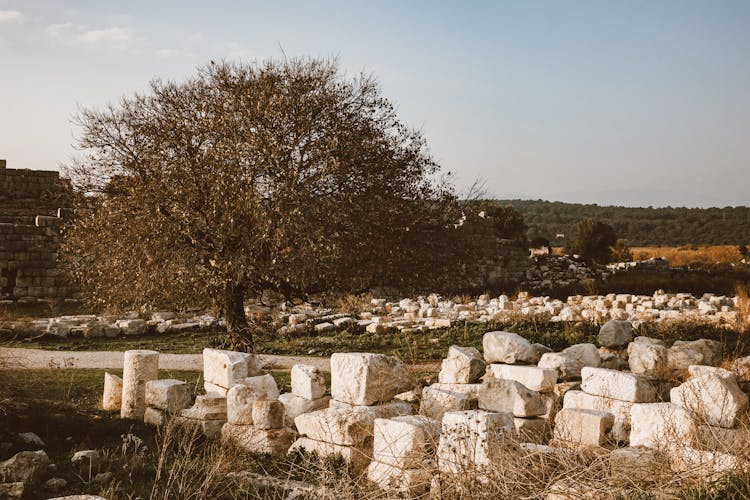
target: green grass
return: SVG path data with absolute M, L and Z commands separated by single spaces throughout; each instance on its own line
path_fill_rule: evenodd
M 70 464 L 70 459 L 75 451 L 86 449 L 104 450 L 108 464 L 101 467 L 112 471 L 123 492 L 117 498 L 149 497 L 158 438 L 157 430 L 138 421 L 121 420 L 118 412 L 110 412 L 100 409 L 105 370 L 74 369 L 48 369 L 15 371 L 0 370 L 0 442 L 13 440 L 14 435 L 21 432 L 35 432 L 45 443 L 45 450 L 57 468 L 53 476 L 65 478 L 70 486 L 54 495 L 41 485 L 29 489 L 29 498 L 45 498 L 83 493 L 100 494 L 103 486 L 90 483 L 87 471 L 78 470 Z M 142 459 L 148 462 L 136 470 L 123 470 L 119 463 L 132 463 L 132 457 L 125 457 L 121 452 L 124 435 L 135 434 L 148 450 Z M 160 370 L 159 378 L 174 378 L 188 382 L 195 393 L 202 393 L 202 373 L 193 371 L 174 371 Z M 268 462 L 268 457 L 248 455 L 242 458 L 247 461 L 248 470 L 262 471 L 282 465 Z M 290 381 L 288 372 L 272 372 L 282 392 L 289 391 Z M 122 371 L 106 370 L 120 376 Z

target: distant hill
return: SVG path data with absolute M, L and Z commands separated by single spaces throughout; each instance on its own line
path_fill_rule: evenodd
M 692 244 L 701 245 L 733 245 L 750 243 L 750 207 L 700 208 L 641 208 L 614 206 L 601 206 L 594 204 L 579 204 L 538 200 L 495 200 L 500 205 L 511 205 L 522 214 L 528 229 L 528 238 L 543 236 L 555 244 L 555 235 L 562 234 L 569 238 L 573 233 L 575 225 L 580 219 L 587 217 L 600 220 L 612 226 L 620 238 L 625 240 L 631 246 L 675 246 Z M 557 240 L 561 245 L 565 241 Z

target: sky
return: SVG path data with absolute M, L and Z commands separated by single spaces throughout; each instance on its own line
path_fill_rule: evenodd
M 460 191 L 479 179 L 489 196 L 634 206 L 733 206 L 750 203 L 750 1 L 705 0 L 593 1 L 323 1 L 65 1 L 0 0 L 0 157 L 8 160 L 8 168 L 57 169 L 74 155 L 77 130 L 71 119 L 79 107 L 99 107 L 145 89 L 152 78 L 183 80 L 211 60 L 253 61 L 296 56 L 335 57 L 349 76 L 364 71 L 375 75 L 403 121 L 423 132 L 433 155 L 446 171 L 453 172 Z

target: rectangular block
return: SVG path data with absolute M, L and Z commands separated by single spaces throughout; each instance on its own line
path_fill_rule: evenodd
M 487 369 L 488 376 L 499 379 L 515 380 L 533 391 L 544 392 L 552 391 L 557 381 L 558 375 L 556 370 L 546 369 L 534 366 L 499 364 L 490 364 Z
M 591 410 L 563 408 L 555 417 L 554 437 L 559 440 L 571 443 L 593 446 L 603 446 L 606 442 L 610 431 L 614 423 L 614 418 L 612 414 L 605 412 Z
M 604 397 L 637 403 L 647 403 L 656 402 L 657 396 L 654 386 L 642 377 L 629 373 L 609 369 L 589 367 L 583 367 L 581 371 L 582 378 L 581 389 L 586 393 Z

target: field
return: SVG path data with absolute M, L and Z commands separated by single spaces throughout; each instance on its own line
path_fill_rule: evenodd
M 684 246 L 630 247 L 634 260 L 643 260 L 664 257 L 672 267 L 694 266 L 711 266 L 719 264 L 725 264 L 738 263 L 742 258 L 737 245 L 682 245 Z

